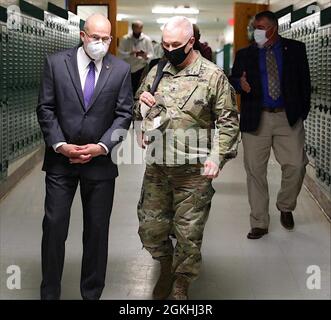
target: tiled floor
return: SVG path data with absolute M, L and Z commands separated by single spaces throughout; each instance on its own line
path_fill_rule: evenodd
M 190 294 L 191 299 L 330 299 L 330 251 L 331 247 L 330 224 L 304 188 L 302 189 L 295 214 L 296 230 L 292 232 L 284 231 L 279 222 L 279 214 L 275 206 L 275 199 L 280 180 L 280 168 L 273 159 L 269 163 L 270 207 L 271 222 L 269 235 L 257 240 L 247 240 L 246 235 L 249 230 L 249 211 L 244 171 L 242 163 L 242 151 L 238 157 L 227 164 L 214 184 L 216 191 L 212 204 L 212 208 L 206 228 L 202 250 L 203 262 L 200 278 L 191 285 Z M 41 276 L 40 257 L 41 225 L 43 214 L 44 184 L 44 175 L 39 164 L 0 204 L 0 278 L 0 299 L 38 299 Z M 139 196 L 144 167 L 140 165 L 122 165 L 120 169 L 120 176 L 117 180 L 116 195 L 110 228 L 108 273 L 102 299 L 151 299 L 151 294 L 158 272 L 158 265 L 142 247 L 137 233 L 138 223 L 136 212 L 136 206 Z M 66 250 L 66 258 L 62 284 L 62 299 L 80 299 L 79 286 L 81 255 L 81 241 L 82 217 L 79 197 L 76 197 L 72 211 L 70 230 Z M 21 289 L 11 290 L 7 289 L 7 268 L 11 265 L 18 265 L 21 271 Z M 321 271 L 321 288 L 312 290 L 307 287 L 308 274 L 306 269 L 311 265 L 317 265 Z

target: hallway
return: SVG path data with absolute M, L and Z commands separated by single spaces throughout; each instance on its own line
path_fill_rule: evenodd
M 269 162 L 270 211 L 271 223 L 268 234 L 259 240 L 248 240 L 246 236 L 249 229 L 249 210 L 242 156 L 242 149 L 238 157 L 227 164 L 214 183 L 216 193 L 213 199 L 211 213 L 206 227 L 202 250 L 203 262 L 200 278 L 192 284 L 190 291 L 190 299 L 330 299 L 330 251 L 331 247 L 330 224 L 306 189 L 302 189 L 294 217 L 296 225 L 294 232 L 289 232 L 282 228 L 279 221 L 279 213 L 275 206 L 275 200 L 280 181 L 280 168 L 273 158 Z M 40 248 L 44 193 L 44 175 L 39 164 L 0 203 L 0 272 L 1 276 L 0 291 L 0 299 L 39 299 L 39 288 L 41 277 Z M 139 197 L 144 167 L 140 165 L 122 165 L 117 183 L 114 206 L 110 225 L 109 254 L 106 284 L 102 299 L 151 299 L 151 293 L 158 274 L 158 265 L 142 247 L 137 231 L 138 225 L 136 206 Z M 66 249 L 66 257 L 62 285 L 62 299 L 81 299 L 79 289 L 81 254 L 82 216 L 78 191 L 72 209 L 70 229 Z M 8 275 L 6 271 L 9 265 L 18 265 L 21 270 L 21 290 L 9 290 L 6 285 Z M 321 289 L 307 289 L 307 268 L 311 265 L 319 266 L 321 271 Z

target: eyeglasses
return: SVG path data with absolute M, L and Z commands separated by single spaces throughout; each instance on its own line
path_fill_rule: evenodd
M 87 36 L 95 41 L 99 41 L 101 40 L 104 44 L 108 44 L 107 45 L 111 43 L 113 37 L 112 36 L 108 37 L 101 37 L 97 35 L 93 34 L 94 35 L 89 35 L 84 29 L 84 32 Z

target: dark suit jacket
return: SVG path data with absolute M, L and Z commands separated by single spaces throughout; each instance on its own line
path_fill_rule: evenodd
M 77 62 L 77 47 L 57 53 L 46 58 L 44 69 L 43 79 L 40 90 L 37 111 L 38 120 L 44 136 L 46 147 L 43 170 L 51 173 L 68 175 L 73 173 L 77 173 L 87 178 L 96 180 L 111 179 L 118 175 L 117 166 L 111 161 L 111 153 L 114 147 L 121 139 L 114 141 L 115 129 L 128 129 L 131 123 L 133 100 L 132 95 L 130 66 L 121 60 L 109 54 L 104 57 L 102 69 L 99 76 L 89 108 L 85 112 L 83 93 L 81 86 Z M 93 158 L 88 164 L 70 164 L 68 158 L 54 151 L 52 145 L 62 141 L 79 145 L 102 142 L 109 148 L 109 155 Z
M 309 67 L 306 54 L 305 44 L 301 42 L 284 38 L 281 38 L 282 51 L 283 55 L 283 75 L 281 81 L 281 88 L 284 99 L 284 106 L 289 124 L 293 126 L 299 118 L 306 119 L 310 109 L 310 99 L 311 89 Z M 240 128 L 242 132 L 252 132 L 258 129 L 262 109 L 263 97 L 261 78 L 259 67 L 259 48 L 254 44 L 246 48 L 242 49 L 237 52 L 230 79 L 231 84 L 237 89 L 237 92 L 241 94 L 241 105 Z M 245 93 L 238 87 L 239 79 L 242 75 L 246 70 L 247 80 L 251 87 L 251 93 Z

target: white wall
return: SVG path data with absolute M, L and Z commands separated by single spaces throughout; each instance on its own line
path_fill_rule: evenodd
M 230 30 L 226 29 L 206 29 L 200 28 L 201 39 L 199 40 L 202 42 L 208 42 L 209 45 L 212 49 L 214 51 L 219 48 L 223 46 L 225 44 L 222 42 L 220 42 L 220 39 L 223 39 L 223 36 L 219 36 L 224 34 L 224 36 L 227 40 L 232 38 L 231 44 L 233 41 L 233 35 L 231 37 L 231 29 L 233 34 L 233 29 L 232 27 Z M 162 33 L 160 29 L 154 26 L 146 25 L 145 24 L 143 32 L 154 40 L 155 40 L 160 43 Z M 230 42 L 225 42 L 228 43 Z

